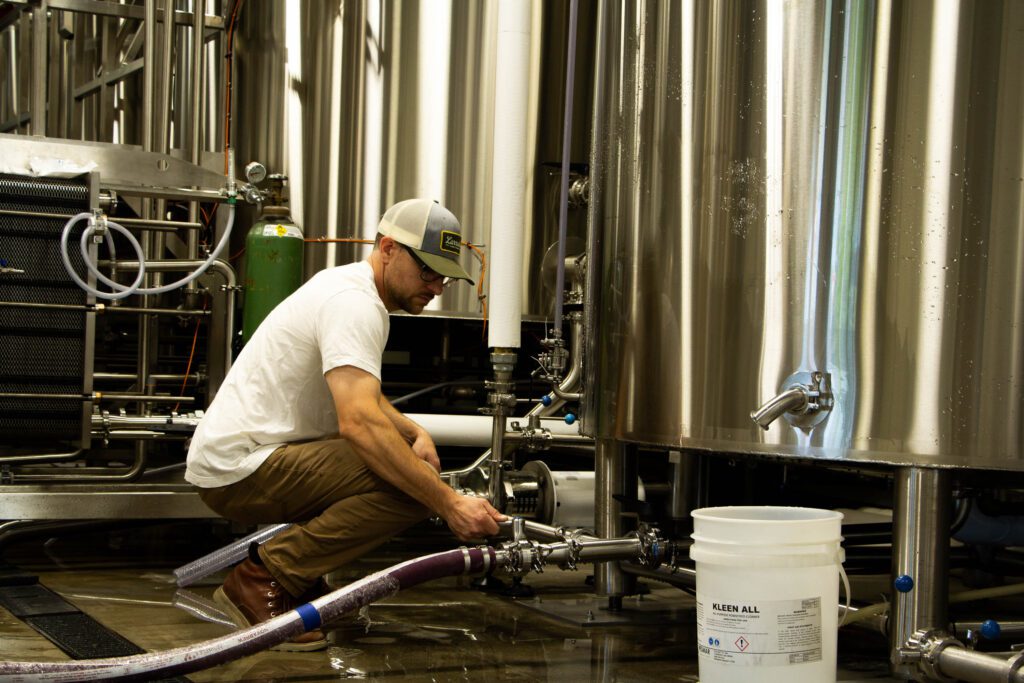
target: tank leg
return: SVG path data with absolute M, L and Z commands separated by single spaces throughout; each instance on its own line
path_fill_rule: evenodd
M 948 623 L 949 532 L 951 511 L 952 477 L 948 470 L 906 467 L 897 470 L 894 495 L 893 544 L 893 596 L 889 622 L 892 670 L 895 676 L 907 679 L 924 680 L 918 663 L 921 651 L 916 642 L 921 633 L 946 631 Z
M 624 492 L 625 484 L 624 468 L 626 457 L 624 445 L 613 440 L 599 439 L 596 444 L 595 457 L 595 510 L 597 535 L 602 538 L 612 538 L 619 537 L 625 533 L 621 503 L 611 496 Z M 623 573 L 615 562 L 595 563 L 595 587 L 597 596 L 610 598 L 608 607 L 614 610 L 616 603 L 621 607 L 621 596 L 632 594 L 635 590 L 635 578 Z M 634 480 L 633 491 L 635 496 L 636 484 Z

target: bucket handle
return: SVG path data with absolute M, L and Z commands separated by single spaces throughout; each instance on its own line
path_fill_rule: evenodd
M 843 627 L 850 612 L 851 602 L 851 589 L 849 580 L 843 564 L 843 554 L 841 550 L 836 557 L 837 563 L 845 594 L 845 602 L 841 619 L 839 620 L 838 627 Z

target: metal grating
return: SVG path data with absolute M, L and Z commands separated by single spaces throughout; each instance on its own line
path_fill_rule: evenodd
M 90 659 L 120 657 L 143 654 L 144 650 L 118 633 L 108 628 L 63 599 L 60 595 L 37 583 L 37 577 L 7 565 L 0 565 L 0 606 L 37 631 L 74 659 Z M 174 677 L 161 680 L 178 683 L 188 683 L 189 679 L 185 677 Z
M 87 367 L 86 324 L 88 313 L 84 310 L 33 309 L 22 307 L 0 307 L 0 393 L 82 395 Z M 0 272 L 0 302 L 60 304 L 82 306 L 88 303 L 87 295 L 70 280 L 64 269 L 59 250 L 59 241 L 66 219 L 0 214 L 0 263 L 24 273 Z M 0 443 L 23 445 L 54 439 L 81 441 L 83 433 L 82 399 L 24 398 L 0 398 Z M 90 191 L 85 179 L 44 179 L 0 174 L 0 209 L 71 215 L 88 210 Z M 77 248 L 80 226 L 69 241 L 72 264 L 84 270 Z

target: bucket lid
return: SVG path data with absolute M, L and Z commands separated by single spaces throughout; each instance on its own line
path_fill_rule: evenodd
M 722 543 L 744 543 L 756 545 L 768 545 L 778 543 L 811 544 L 840 540 L 843 514 L 835 511 L 811 508 L 775 506 L 725 506 L 698 509 L 691 512 L 694 519 L 694 537 Z

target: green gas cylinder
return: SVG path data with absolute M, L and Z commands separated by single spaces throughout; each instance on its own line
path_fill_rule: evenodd
M 245 342 L 250 339 L 260 324 L 273 309 L 302 284 L 304 240 L 302 230 L 291 220 L 287 206 L 265 206 L 261 215 L 247 234 L 245 250 L 245 294 L 243 314 L 243 334 Z

